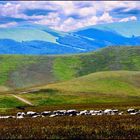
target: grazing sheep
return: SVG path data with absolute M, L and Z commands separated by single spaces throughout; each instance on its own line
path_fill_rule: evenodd
M 128 108 L 127 113 L 135 113 L 136 111 L 137 110 L 130 108 L 132 109 L 129 109 Z
M 120 110 L 116 109 L 111 110 L 116 114 L 120 113 L 119 112 L 119 111 Z
M 112 109 L 106 109 L 105 111 L 104 109 L 104 114 L 109 115 L 115 115 L 115 114 Z
M 25 114 L 30 117 L 31 117 L 35 115 L 39 115 L 39 113 L 31 111 L 29 111 Z
M 41 112 L 41 115 L 46 116 L 51 115 L 51 111 L 45 111 Z
M 59 116 L 57 114 L 53 114 L 48 117 L 54 117 Z
M 89 111 L 85 110 L 84 111 L 80 111 L 79 115 L 89 115 Z
M 99 110 L 98 112 L 97 110 L 97 115 L 103 115 L 105 113 L 101 110 Z
M 119 112 L 118 115 L 121 115 L 125 112 L 121 111 L 123 112 Z
M 16 118 L 20 119 L 23 118 L 24 118 L 25 114 L 24 112 L 18 112 L 16 116 Z
M 137 112 L 132 112 L 128 114 L 132 115 L 137 115 L 139 113 Z
M 44 117 L 43 115 L 35 115 L 33 116 L 31 117 L 33 118 Z
M 90 110 L 90 113 L 93 117 L 93 115 L 97 115 L 97 111 L 95 110 Z
M 93 115 L 103 115 L 103 111 L 101 110 L 95 110 L 90 114 Z
M 52 112 L 54 113 L 52 114 L 56 114 L 60 116 L 61 116 L 66 114 L 66 110 L 57 110 Z
M 15 118 L 21 119 L 25 117 L 21 115 L 22 116 L 18 116 Z
M 60 115 L 65 115 L 66 114 L 66 110 L 58 110 Z
M 15 118 L 15 116 L 10 116 L 12 115 L 8 116 L 0 116 L 0 119 L 4 119 L 11 118 Z
M 90 110 L 89 112 L 90 114 L 94 113 L 95 110 Z
M 77 115 L 78 111 L 74 109 L 70 110 L 68 110 L 66 111 L 66 115 L 73 116 Z
M 19 112 L 18 111 L 17 116 L 25 116 L 25 113 L 23 112 Z
M 56 110 L 52 112 L 53 111 L 44 111 L 40 113 L 35 112 L 31 111 L 26 112 L 28 113 L 21 112 L 17 112 L 16 116 L 0 116 L 0 119 L 14 118 L 21 119 L 27 117 L 35 118 L 49 116 L 49 117 L 64 116 L 64 115 L 69 116 L 74 116 L 78 115 L 76 116 L 83 115 L 123 115 L 124 113 L 123 111 L 119 112 L 118 109 L 105 109 L 104 111 L 102 110 L 88 110 L 90 111 L 86 110 L 78 111 L 74 109 L 70 109 L 72 110 Z M 131 115 L 136 115 L 140 114 L 140 110 L 130 108 L 130 109 L 127 110 L 127 113 Z

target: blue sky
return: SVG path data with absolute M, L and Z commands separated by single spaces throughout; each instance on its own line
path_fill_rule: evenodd
M 53 29 L 59 30 L 62 31 L 68 31 L 73 30 L 87 26 L 91 26 L 92 25 L 108 23 L 117 22 L 123 22 L 140 20 L 140 2 L 138 1 L 17 1 L 13 2 L 9 1 L 1 1 L 0 4 L 0 27 L 3 28 L 11 27 L 30 23 L 31 24 L 37 24 L 44 25 Z

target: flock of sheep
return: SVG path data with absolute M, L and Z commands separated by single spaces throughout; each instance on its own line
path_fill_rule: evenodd
M 17 118 L 19 119 L 31 117 L 30 118 L 44 117 L 48 116 L 49 117 L 64 116 L 73 116 L 88 115 L 122 115 L 128 113 L 126 114 L 135 115 L 140 114 L 140 110 L 133 109 L 129 109 L 125 112 L 117 110 L 119 109 L 114 109 L 98 110 L 86 110 L 80 111 L 74 109 L 70 110 L 62 110 L 48 111 L 44 111 L 40 113 L 31 111 L 25 112 L 27 113 L 23 112 L 19 112 L 15 115 L 17 116 L 0 116 L 0 119 L 5 118 Z

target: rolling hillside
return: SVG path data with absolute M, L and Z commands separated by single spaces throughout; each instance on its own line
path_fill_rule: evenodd
M 0 91 L 6 91 L 14 88 L 21 88 L 39 85 L 52 83 L 69 80 L 74 78 L 77 77 L 83 76 L 94 72 L 105 71 L 121 70 L 140 71 L 140 47 L 108 47 L 95 52 L 79 54 L 77 55 L 70 55 L 48 56 L 41 56 L 7 55 L 0 55 Z
M 84 76 L 68 81 L 56 84 L 50 84 L 49 88 L 52 88 L 58 90 L 74 92 L 79 92 L 103 94 L 111 94 L 115 95 L 119 94 L 128 95 L 133 95 L 135 96 L 139 95 L 140 97 L 140 72 L 134 71 L 107 71 L 105 72 L 98 72 L 94 73 Z
M 46 86 L 42 86 L 35 89 L 40 89 L 40 91 L 34 93 L 26 94 L 20 94 L 20 97 L 24 98 L 30 101 L 35 105 L 50 105 L 71 104 L 88 104 L 93 103 L 91 104 L 102 103 L 108 103 L 112 104 L 117 103 L 139 103 L 140 99 L 140 72 L 134 71 L 108 71 L 104 72 L 97 72 L 68 81 L 55 84 L 51 84 Z
M 104 24 L 83 28 L 76 31 L 67 32 L 67 33 L 62 32 L 53 30 L 48 28 L 45 26 L 37 25 L 33 24 L 21 25 L 16 27 L 8 28 L 0 28 L 0 54 L 24 54 L 28 55 L 28 54 L 32 55 L 61 54 L 71 54 L 87 52 L 93 51 L 104 47 L 111 46 L 116 46 L 120 45 L 129 46 L 136 46 L 140 45 L 140 34 L 138 30 L 140 23 L 140 22 L 136 21 L 134 22 L 116 23 L 108 24 Z M 129 29 L 131 31 L 128 31 L 128 27 Z

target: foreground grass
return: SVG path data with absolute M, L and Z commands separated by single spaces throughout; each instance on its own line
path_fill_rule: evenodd
M 139 134 L 140 128 L 140 117 L 139 115 L 133 116 L 127 115 L 123 115 L 121 116 L 78 116 L 68 117 L 64 116 L 62 117 L 48 118 L 50 117 L 44 118 L 38 118 L 30 119 L 32 118 L 20 119 L 0 119 L 0 139 L 139 139 L 140 137 L 140 132 Z M 115 103 L 106 103 L 102 104 L 98 103 L 94 104 L 75 104 L 66 104 L 46 105 L 41 105 L 30 107 L 26 107 L 22 109 L 15 108 L 9 110 L 5 110 L 5 112 L 1 112 L 1 115 L 15 115 L 17 112 L 22 111 L 26 112 L 30 110 L 30 111 L 34 111 L 41 112 L 46 110 L 69 109 L 86 110 L 93 109 L 95 110 L 111 108 L 118 109 L 124 111 L 125 111 L 129 108 L 133 108 L 138 109 L 140 108 L 140 104 L 139 102 L 135 103 L 130 102 L 124 103 L 117 103 L 113 102 Z
M 135 116 L 131 116 L 128 115 L 124 116 L 86 116 L 66 117 L 46 118 L 26 119 L 22 119 L 20 120 L 16 119 L 12 119 L 0 120 L 0 138 L 3 139 L 139 139 L 140 137 L 140 120 L 139 122 L 140 117 L 139 115 Z

